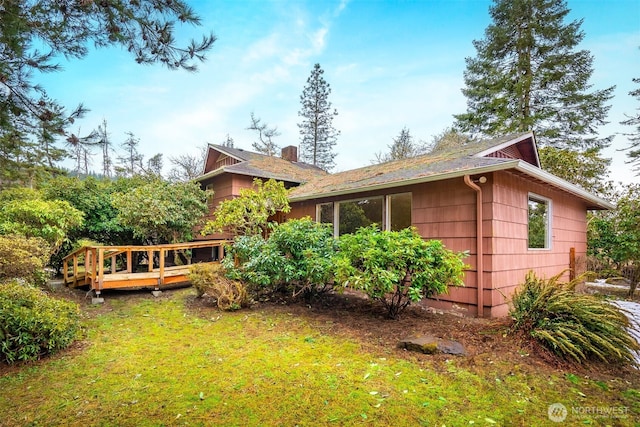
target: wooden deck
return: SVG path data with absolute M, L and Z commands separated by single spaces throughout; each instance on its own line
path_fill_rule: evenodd
M 169 286 L 188 282 L 189 267 L 195 263 L 218 263 L 224 256 L 224 246 L 231 242 L 224 240 L 196 242 L 150 246 L 85 246 L 66 256 L 63 260 L 64 284 L 72 287 L 89 286 L 98 296 L 103 289 L 122 289 L 153 288 L 157 290 Z

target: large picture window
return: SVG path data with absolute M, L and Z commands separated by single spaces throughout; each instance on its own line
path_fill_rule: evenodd
M 353 233 L 360 227 L 366 227 L 375 223 L 380 228 L 382 228 L 383 222 L 383 197 L 375 197 L 343 202 L 339 202 L 339 226 L 338 235 Z
M 323 223 L 329 223 L 334 225 L 334 234 L 339 235 L 354 233 L 359 227 L 365 227 L 375 224 L 379 229 L 397 231 L 411 226 L 412 193 L 404 193 L 385 196 L 379 196 L 329 203 L 316 204 L 316 221 Z
M 547 249 L 551 247 L 551 201 L 541 196 L 530 194 L 528 198 L 528 247 L 531 249 Z

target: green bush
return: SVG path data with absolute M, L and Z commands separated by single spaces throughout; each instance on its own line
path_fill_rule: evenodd
M 294 297 L 302 295 L 307 299 L 327 289 L 333 281 L 333 259 L 336 249 L 336 243 L 332 236 L 332 231 L 327 225 L 319 224 L 307 217 L 288 221 L 275 227 L 267 240 L 258 235 L 238 237 L 223 264 L 228 271 L 229 277 L 250 283 L 256 293 L 272 293 L 283 289 L 291 292 Z
M 75 303 L 56 299 L 48 295 L 41 290 L 12 281 L 0 285 L 0 354 L 7 363 L 35 360 L 46 354 L 52 353 L 71 344 L 76 337 L 80 327 L 79 307 Z
M 616 306 L 594 295 L 575 293 L 575 287 L 580 280 L 564 283 L 559 282 L 560 274 L 547 280 L 536 277 L 531 271 L 526 277 L 525 281 L 513 296 L 512 301 L 513 308 L 510 313 L 514 321 L 513 330 L 523 332 L 560 357 L 579 362 L 595 358 L 612 363 L 635 364 L 633 352 L 640 349 L 638 344 L 628 331 L 632 327 L 626 315 Z
M 35 237 L 29 238 L 19 235 L 0 235 L 0 281 L 8 279 L 23 279 L 40 285 L 44 283 L 46 276 L 44 270 L 49 256 L 50 250 L 48 245 L 43 239 Z
M 218 307 L 223 310 L 234 310 L 249 306 L 250 300 L 246 288 L 242 283 L 236 280 L 231 280 L 224 276 L 224 270 L 222 266 L 218 264 L 195 264 L 190 267 L 190 271 L 188 277 L 197 292 L 198 297 L 208 296 L 215 300 Z
M 365 292 L 372 299 L 381 301 L 385 305 L 389 318 L 396 318 L 410 303 L 438 294 L 445 293 L 449 286 L 463 286 L 463 270 L 467 267 L 462 260 L 467 254 L 453 252 L 445 248 L 442 242 L 436 240 L 424 241 L 414 228 L 405 229 L 400 231 L 380 231 L 374 226 L 359 229 L 356 233 L 343 235 L 339 239 L 339 252 L 335 258 L 336 280 L 341 286 L 348 287 Z

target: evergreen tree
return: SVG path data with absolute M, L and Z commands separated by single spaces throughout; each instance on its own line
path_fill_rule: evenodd
M 221 145 L 225 147 L 233 148 L 235 143 L 233 138 L 228 134 L 227 134 L 225 139 L 222 143 Z
M 640 175 L 640 108 L 637 108 L 638 112 L 632 116 L 627 116 L 627 119 L 621 122 L 621 124 L 636 127 L 632 133 L 624 134 L 628 137 L 630 144 L 626 149 L 628 151 L 627 155 L 630 163 L 634 165 L 633 169 L 636 173 L 636 175 Z M 639 101 L 640 101 L 640 88 L 639 88 L 628 93 Z M 632 79 L 634 83 L 640 84 L 640 78 Z
M 390 152 L 386 153 L 375 153 L 376 158 L 375 163 L 382 163 L 390 161 L 404 159 L 414 157 L 424 153 L 427 148 L 422 144 L 416 143 L 408 128 L 403 127 L 398 136 L 394 138 L 392 144 L 388 146 Z
M 495 0 L 489 11 L 493 22 L 485 30 L 485 39 L 473 41 L 478 55 L 474 58 L 466 58 L 465 87 L 462 91 L 467 98 L 467 112 L 456 116 L 458 126 L 461 130 L 484 136 L 503 135 L 508 133 L 535 130 L 540 145 L 577 150 L 602 148 L 610 143 L 611 137 L 600 138 L 595 128 L 604 124 L 610 106 L 604 105 L 611 99 L 614 87 L 591 91 L 589 81 L 593 71 L 593 57 L 587 50 L 575 50 L 584 37 L 581 20 L 564 23 L 569 11 L 564 0 Z
M 298 114 L 303 120 L 298 125 L 301 137 L 300 152 L 300 160 L 314 165 L 326 170 L 331 170 L 335 165 L 334 159 L 336 155 L 333 150 L 340 132 L 332 126 L 333 117 L 338 115 L 337 110 L 333 109 L 328 97 L 331 92 L 330 86 L 323 78 L 324 71 L 319 64 L 315 64 L 307 83 L 300 98 L 302 107 Z
M 273 156 L 277 154 L 280 148 L 273 140 L 273 138 L 279 136 L 281 132 L 277 131 L 277 127 L 269 128 L 267 123 L 263 123 L 260 118 L 255 116 L 254 112 L 251 112 L 251 123 L 247 128 L 247 130 L 253 130 L 257 132 L 259 141 L 253 142 L 252 147 L 258 152 L 269 156 Z M 231 140 L 232 144 L 233 140 Z
M 70 112 L 47 96 L 45 89 L 33 81 L 40 73 L 61 71 L 61 66 L 55 62 L 58 57 L 81 59 L 87 55 L 90 47 L 120 46 L 131 52 L 139 64 L 160 63 L 171 69 L 195 70 L 195 62 L 204 60 L 204 53 L 210 49 L 215 40 L 213 35 L 206 36 L 199 42 L 192 41 L 187 47 L 176 46 L 174 26 L 176 22 L 199 25 L 199 18 L 184 0 L 151 0 L 67 1 L 35 0 L 0 1 L 0 145 L 0 154 L 10 156 L 1 160 L 2 164 L 13 169 L 3 171 L 2 181 L 18 182 L 30 179 L 40 171 L 50 169 L 59 159 L 53 148 L 57 140 L 68 137 L 67 128 L 87 110 L 81 106 Z
M 133 177 L 143 170 L 142 164 L 144 157 L 138 150 L 138 148 L 140 141 L 132 132 L 127 132 L 127 138 L 121 145 L 124 151 L 124 155 L 117 158 L 120 164 L 120 165 L 116 167 L 117 176 Z
M 103 119 L 103 123 L 99 126 L 96 132 L 97 144 L 101 149 L 102 153 L 102 162 L 103 168 L 102 175 L 110 179 L 113 166 L 113 162 L 111 156 L 113 150 L 112 145 L 109 134 L 107 130 L 107 123 L 106 119 Z

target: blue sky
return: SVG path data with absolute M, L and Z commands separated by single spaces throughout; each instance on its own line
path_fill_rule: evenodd
M 41 81 L 53 97 L 71 109 L 81 101 L 92 111 L 72 129 L 87 132 L 107 119 L 113 143 L 121 144 L 129 130 L 140 138 L 141 150 L 147 158 L 159 152 L 164 153 L 165 169 L 169 168 L 169 157 L 184 153 L 196 153 L 204 143 L 221 143 L 228 133 L 235 141 L 235 147 L 250 149 L 256 135 L 247 129 L 251 112 L 282 133 L 275 141 L 281 146 L 298 144 L 299 98 L 313 65 L 320 62 L 332 91 L 330 100 L 339 113 L 333 123 L 341 132 L 337 145 L 336 171 L 367 165 L 406 126 L 417 140 L 427 141 L 453 123 L 453 114 L 464 112 L 467 105 L 461 91 L 466 57 L 475 56 L 472 40 L 482 38 L 489 22 L 489 0 L 357 1 L 204 1 L 190 1 L 202 19 L 202 27 L 179 27 L 176 39 L 185 41 L 210 30 L 219 38 L 198 72 L 169 71 L 159 66 L 138 66 L 126 51 L 112 48 L 95 51 L 83 60 L 61 61 L 65 71 L 46 76 Z M 610 124 L 599 129 L 604 136 L 626 130 L 617 124 L 640 106 L 627 92 L 636 88 L 631 79 L 640 76 L 640 0 L 568 0 L 571 19 L 582 19 L 586 36 L 580 48 L 589 49 L 595 58 L 592 82 L 594 90 L 617 85 L 609 116 Z M 629 172 L 624 153 L 616 151 L 629 145 L 624 136 L 616 136 L 606 155 L 615 159 L 610 178 L 622 182 L 640 181 Z M 97 155 L 91 168 L 102 169 Z

